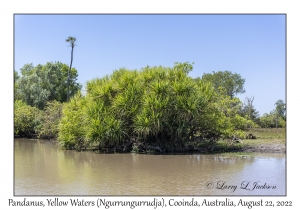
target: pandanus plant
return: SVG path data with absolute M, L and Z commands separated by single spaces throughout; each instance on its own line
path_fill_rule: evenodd
M 77 110 L 83 115 L 86 123 L 84 127 L 84 134 L 85 142 L 93 145 L 104 146 L 116 146 L 133 139 L 142 142 L 164 147 L 167 145 L 173 148 L 181 147 L 187 142 L 193 141 L 196 136 L 207 138 L 219 137 L 224 134 L 229 135 L 234 131 L 234 126 L 232 122 L 223 112 L 220 106 L 222 100 L 226 100 L 216 92 L 210 83 L 192 79 L 188 74 L 192 68 L 191 64 L 185 63 L 183 64 L 175 64 L 174 68 L 154 67 L 147 67 L 140 70 L 142 71 L 130 71 L 124 68 L 119 70 L 114 71 L 112 75 L 97 79 L 92 80 L 87 83 L 87 93 L 85 97 L 85 106 L 80 108 L 81 111 Z M 65 135 L 62 131 L 61 136 L 66 136 L 67 131 Z M 62 124 L 67 123 L 64 119 Z M 77 125 L 74 121 L 74 126 Z M 228 109 L 231 107 L 224 107 Z

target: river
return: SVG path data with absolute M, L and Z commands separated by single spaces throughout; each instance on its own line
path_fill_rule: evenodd
M 87 195 L 93 196 L 110 195 L 147 195 L 151 196 L 162 195 L 178 195 L 183 196 L 191 195 L 195 196 L 206 195 L 286 195 L 286 158 L 284 154 L 227 155 L 217 154 L 212 155 L 200 154 L 174 155 L 119 154 L 97 154 L 93 152 L 79 152 L 60 149 L 54 141 L 19 139 L 14 139 L 14 195 L 18 196 L 39 195 L 78 195 L 82 196 Z

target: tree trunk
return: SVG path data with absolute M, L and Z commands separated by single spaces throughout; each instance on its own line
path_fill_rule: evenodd
M 67 101 L 69 101 L 69 92 L 70 78 L 70 72 L 72 67 L 73 55 L 73 50 L 74 46 L 72 45 L 71 55 L 71 59 L 70 66 L 68 73 L 68 77 L 67 88 L 68 86 L 67 93 Z

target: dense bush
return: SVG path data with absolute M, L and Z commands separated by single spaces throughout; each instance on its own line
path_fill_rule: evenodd
M 271 112 L 270 114 L 265 113 L 264 115 L 259 118 L 259 125 L 263 128 L 276 128 L 276 126 L 280 128 L 285 128 L 286 126 L 286 121 L 280 116 L 281 117 L 277 117 L 275 113 Z M 277 120 L 277 125 L 276 123 Z
M 141 142 L 145 144 L 156 145 L 167 150 L 182 148 L 186 142 L 190 142 L 197 138 L 208 139 L 215 141 L 222 137 L 226 138 L 236 134 L 242 134 L 240 123 L 244 122 L 237 114 L 239 101 L 235 98 L 216 92 L 210 83 L 192 79 L 188 74 L 192 69 L 192 65 L 188 63 L 176 63 L 173 68 L 160 67 L 147 67 L 139 71 L 130 71 L 126 69 L 115 70 L 112 75 L 99 79 L 95 79 L 87 83 L 87 92 L 86 96 L 77 95 L 64 105 L 63 112 L 58 139 L 65 148 L 79 148 L 83 145 L 112 146 L 121 144 L 130 141 Z
M 25 64 L 20 70 L 21 74 L 19 75 L 15 70 L 14 75 L 14 92 L 15 100 L 21 99 L 28 105 L 36 107 L 40 109 L 44 109 L 47 102 L 55 100 L 61 102 L 67 102 L 67 92 L 68 88 L 67 84 L 68 72 L 69 68 L 67 65 L 60 62 L 48 62 L 44 65 L 38 64 L 36 67 L 31 64 Z M 72 68 L 70 72 L 70 82 L 69 93 L 71 97 L 78 92 L 81 88 L 80 84 L 76 82 L 78 75 L 76 68 Z
M 67 102 L 67 93 L 68 89 L 71 97 L 81 89 L 81 85 L 76 82 L 78 75 L 77 71 L 74 67 L 70 71 L 70 82 L 69 89 L 67 85 L 69 66 L 60 62 L 48 62 L 44 65 L 38 64 L 36 67 L 31 64 L 25 64 L 20 70 L 20 74 L 16 71 L 14 71 L 14 99 L 15 103 L 14 106 L 15 110 L 14 117 L 14 134 L 22 136 L 33 136 L 41 138 L 57 138 L 58 132 L 58 127 L 61 116 L 62 102 Z
M 41 123 L 38 130 L 38 137 L 44 139 L 53 139 L 57 138 L 58 134 L 58 126 L 61 119 L 62 105 L 62 103 L 55 101 L 50 101 L 52 102 L 47 102 L 47 103 L 43 112 L 40 113 L 42 113 L 39 120 Z
M 59 124 L 59 137 L 58 139 L 62 147 L 69 149 L 73 149 L 80 148 L 83 143 L 84 137 L 85 135 L 86 123 L 84 111 L 85 109 L 85 100 L 81 95 L 79 91 L 69 102 L 63 105 L 62 116 L 61 120 Z
M 37 108 L 29 106 L 24 102 L 20 100 L 16 100 L 14 104 L 14 135 L 24 136 L 29 137 L 35 134 L 38 126 L 40 125 L 40 121 L 38 120 L 41 113 L 40 112 Z

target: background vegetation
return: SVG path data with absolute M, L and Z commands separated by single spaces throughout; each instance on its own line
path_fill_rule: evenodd
M 58 133 L 58 126 L 61 116 L 62 103 L 67 102 L 67 81 L 69 68 L 67 65 L 60 62 L 49 62 L 44 65 L 33 66 L 32 64 L 25 64 L 20 70 L 20 76 L 16 70 L 14 73 L 14 125 L 15 128 L 14 133 L 19 136 L 47 138 L 56 138 Z M 72 96 L 76 93 L 81 90 L 81 85 L 76 82 L 78 75 L 76 68 L 72 68 L 70 72 L 70 95 Z
M 76 83 L 77 75 L 77 70 L 59 62 L 35 66 L 27 64 L 20 70 L 21 74 L 14 72 L 15 106 L 14 118 L 15 122 L 15 135 L 28 137 L 33 136 L 40 138 L 57 139 L 62 147 L 69 149 L 96 148 L 100 149 L 111 148 L 115 151 L 141 150 L 158 151 L 182 151 L 203 146 L 213 149 L 217 142 L 224 139 L 230 142 L 237 138 L 246 138 L 250 128 L 254 136 L 259 137 L 261 133 L 253 128 L 282 128 L 286 127 L 285 105 L 281 99 L 275 103 L 275 109 L 260 117 L 253 105 L 254 97 L 246 97 L 244 102 L 235 96 L 245 92 L 244 86 L 245 80 L 240 75 L 227 71 L 214 72 L 210 74 L 204 74 L 202 78 L 191 78 L 188 74 L 193 68 L 192 64 L 186 63 L 177 63 L 172 67 L 146 67 L 140 70 L 130 70 L 122 68 L 105 77 L 91 80 L 86 83 L 86 95 L 81 94 L 81 85 Z M 68 102 L 68 80 L 70 99 Z

